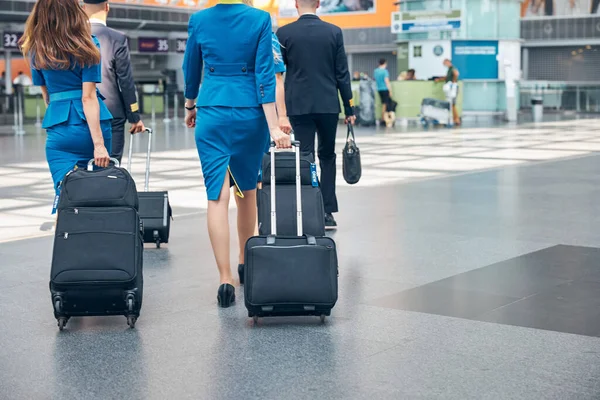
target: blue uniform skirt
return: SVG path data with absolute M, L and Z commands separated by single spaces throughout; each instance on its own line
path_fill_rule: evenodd
M 265 149 L 268 144 L 268 126 L 262 108 L 206 107 L 199 107 L 197 113 L 195 137 L 205 183 L 208 200 L 218 201 L 226 174 L 230 173 L 230 185 L 235 186 L 237 195 L 243 198 L 243 191 L 255 189 L 257 185 L 257 176 Z
M 46 151 L 46 156 L 54 184 L 55 189 L 57 196 L 59 193 L 58 186 L 68 172 L 76 166 L 86 168 L 89 160 L 94 158 L 94 147 L 89 128 L 86 122 L 76 124 L 71 124 L 65 123 L 47 128 Z M 104 144 L 110 154 L 112 136 L 111 120 L 101 121 L 101 127 L 104 139 Z

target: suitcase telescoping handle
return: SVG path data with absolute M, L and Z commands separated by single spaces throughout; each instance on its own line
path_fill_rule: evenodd
M 88 171 L 93 171 L 94 159 L 91 159 L 88 161 L 87 168 Z M 110 161 L 113 162 L 114 166 L 119 167 L 120 165 L 119 161 L 115 158 L 112 158 L 111 156 Z
M 296 190 L 297 218 L 297 236 L 303 236 L 302 206 L 301 189 L 300 162 L 300 142 L 295 140 L 292 133 L 292 147 L 295 154 Z M 271 166 L 271 235 L 276 237 L 277 233 L 276 202 L 276 190 L 275 167 L 275 153 L 283 150 L 277 150 L 274 142 L 271 142 L 270 148 Z
M 152 136 L 153 130 L 150 128 L 146 128 L 145 131 L 148 135 L 148 142 L 146 158 L 145 183 L 144 190 L 145 192 L 149 191 L 150 164 L 150 160 L 152 141 Z M 133 149 L 133 142 L 134 134 L 132 134 L 129 144 L 128 157 L 127 165 L 127 169 L 131 174 L 131 168 Z

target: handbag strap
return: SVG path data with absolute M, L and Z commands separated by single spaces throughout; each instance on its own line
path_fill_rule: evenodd
M 353 128 L 353 125 L 350 123 L 347 124 L 348 128 L 346 140 L 347 143 L 350 137 L 351 135 L 352 137 L 352 141 L 355 142 L 355 136 Z

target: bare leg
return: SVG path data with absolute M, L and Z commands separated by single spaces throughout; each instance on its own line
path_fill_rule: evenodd
M 226 174 L 220 194 L 219 199 L 215 201 L 209 200 L 207 213 L 208 227 L 209 235 L 220 276 L 220 284 L 227 283 L 232 284 L 233 282 L 230 266 L 230 237 L 228 216 L 229 208 L 230 191 L 229 182 L 229 173 Z
M 452 109 L 454 124 L 456 125 L 460 125 L 460 121 L 456 107 L 456 105 L 454 104 L 452 105 Z
M 257 215 L 256 190 L 250 190 L 248 191 L 244 191 L 244 199 L 236 196 L 237 212 L 237 225 L 239 244 L 239 253 L 238 264 L 244 264 L 244 251 L 247 240 L 252 236 L 256 234 L 257 228 Z
M 387 108 L 387 104 L 383 103 L 382 106 L 382 121 L 385 121 L 385 119 Z

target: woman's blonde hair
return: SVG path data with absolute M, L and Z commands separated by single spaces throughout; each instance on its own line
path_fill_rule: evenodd
M 273 45 L 273 54 L 275 62 L 275 63 L 279 63 L 281 61 L 281 57 L 276 50 L 275 45 Z M 253 0 L 242 0 L 243 3 L 248 6 L 253 7 Z M 277 45 L 278 43 L 280 47 L 281 45 L 277 40 Z

